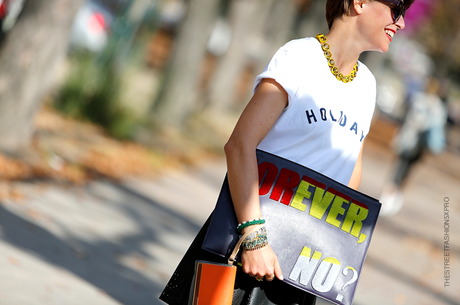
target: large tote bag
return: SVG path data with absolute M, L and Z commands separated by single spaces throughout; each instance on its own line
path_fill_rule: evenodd
M 380 209 L 381 204 L 375 199 L 339 183 L 319 173 L 293 162 L 257 149 L 259 176 L 259 191 L 262 213 L 265 220 L 269 243 L 279 259 L 285 282 L 336 304 L 351 305 Z M 208 251 L 228 258 L 239 238 L 236 228 L 237 221 L 230 195 L 227 179 L 225 179 L 202 248 Z

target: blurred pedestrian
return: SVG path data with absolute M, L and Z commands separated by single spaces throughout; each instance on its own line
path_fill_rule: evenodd
M 393 174 L 392 179 L 385 187 L 380 198 L 382 205 L 380 216 L 390 216 L 395 214 L 402 208 L 404 201 L 402 190 L 413 167 L 427 151 L 438 154 L 444 150 L 446 141 L 445 130 L 444 130 L 447 119 L 447 113 L 445 105 L 439 96 L 439 81 L 432 77 L 427 83 L 425 90 L 412 95 L 408 104 L 409 109 L 397 135 L 394 140 L 394 146 L 398 158 L 397 159 Z
M 236 214 L 240 223 L 249 221 L 252 229 L 258 226 L 257 239 L 266 240 L 265 228 L 259 221 L 251 221 L 262 217 L 259 202 L 256 148 L 272 153 L 301 164 L 353 188 L 358 189 L 361 177 L 362 144 L 369 130 L 375 104 L 376 83 L 374 77 L 365 65 L 357 60 L 363 51 L 386 52 L 395 34 L 405 27 L 404 14 L 414 0 L 385 0 L 327 0 L 326 5 L 326 17 L 330 31 L 325 35 L 319 34 L 315 37 L 293 40 L 279 49 L 263 72 L 256 78 L 253 96 L 240 118 L 225 148 L 227 158 L 228 180 Z M 281 281 L 283 277 L 277 257 L 266 241 L 260 249 L 242 248 L 242 268 L 238 268 L 233 304 L 315 304 L 316 298 Z M 225 262 L 220 258 L 200 249 L 209 222 L 207 222 L 184 257 L 160 298 L 169 304 L 187 304 L 195 260 L 201 259 Z

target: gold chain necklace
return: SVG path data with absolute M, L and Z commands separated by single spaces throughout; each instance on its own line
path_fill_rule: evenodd
M 330 50 L 330 46 L 327 42 L 327 38 L 322 34 L 316 34 L 316 39 L 320 42 L 321 46 L 321 47 L 326 58 L 332 74 L 340 81 L 344 82 L 345 83 L 352 82 L 356 76 L 357 75 L 358 67 L 358 63 L 356 63 L 350 75 L 346 76 L 339 72 L 339 68 L 335 66 L 335 61 L 332 56 L 333 56 L 332 52 Z

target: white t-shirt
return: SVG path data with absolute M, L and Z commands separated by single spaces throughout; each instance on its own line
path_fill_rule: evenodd
M 288 104 L 275 124 L 260 144 L 258 148 L 301 164 L 325 175 L 347 186 L 359 154 L 363 140 L 368 133 L 375 106 L 376 92 L 376 85 L 375 78 L 366 66 L 359 61 L 357 76 L 351 83 L 339 82 L 331 72 L 319 42 L 314 38 L 305 38 L 291 41 L 278 50 L 265 69 L 255 80 L 255 89 L 263 78 L 272 78 L 283 87 L 288 94 Z

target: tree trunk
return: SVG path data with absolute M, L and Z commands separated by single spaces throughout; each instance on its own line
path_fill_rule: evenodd
M 231 3 L 229 20 L 232 30 L 232 39 L 229 48 L 224 56 L 220 59 L 209 89 L 209 103 L 210 110 L 218 113 L 222 113 L 228 111 L 234 103 L 237 95 L 237 84 L 245 67 L 248 63 L 249 51 L 257 36 L 260 32 L 272 2 L 267 0 L 233 0 Z
M 188 10 L 180 28 L 175 44 L 173 53 L 170 64 L 166 73 L 164 82 L 160 93 L 155 104 L 153 116 L 154 122 L 157 126 L 178 128 L 182 127 L 186 119 L 193 109 L 198 89 L 198 83 L 201 66 L 205 57 L 207 48 L 207 43 L 211 34 L 218 17 L 218 12 L 219 0 L 190 0 L 188 4 Z
M 271 57 L 275 51 L 290 40 L 298 37 L 295 37 L 294 29 L 293 29 L 296 13 L 296 0 L 275 0 L 272 7 L 270 15 L 266 21 L 265 32 L 268 39 L 269 44 L 270 56 Z
M 298 26 L 298 31 L 301 36 L 315 37 L 319 33 L 327 34 L 328 28 L 326 18 L 326 1 L 322 0 L 311 0 L 308 11 L 306 12 L 304 17 Z
M 44 96 L 49 90 L 53 82 L 56 68 L 66 54 L 68 42 L 68 37 L 74 17 L 84 0 L 28 0 L 25 5 L 23 11 L 16 24 L 8 34 L 0 50 L 0 150 L 4 152 L 18 153 L 30 144 L 34 128 L 33 121 L 35 115 Z
M 263 70 L 278 49 L 290 40 L 299 37 L 295 37 L 294 28 L 295 17 L 297 12 L 296 9 L 296 0 L 273 0 L 270 11 L 265 20 L 262 32 L 263 42 L 257 48 L 252 51 L 254 58 L 257 54 L 257 59 L 254 77 L 263 71 Z M 248 92 L 248 100 L 251 96 L 253 92 Z

